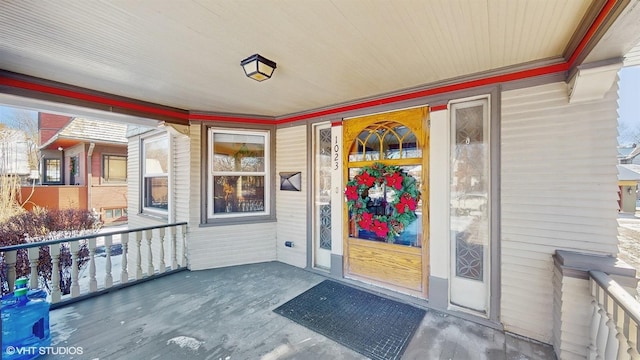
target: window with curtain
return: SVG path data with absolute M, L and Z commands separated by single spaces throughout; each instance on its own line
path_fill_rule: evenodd
M 142 143 L 143 153 L 142 171 L 143 177 L 142 188 L 142 196 L 143 212 L 166 214 L 168 210 L 169 188 L 169 137 L 165 133 L 164 135 L 152 137 L 144 139 Z
M 208 170 L 208 218 L 223 218 L 268 215 L 269 211 L 268 201 L 269 177 L 269 131 L 250 130 L 209 129 L 208 155 L 209 159 Z

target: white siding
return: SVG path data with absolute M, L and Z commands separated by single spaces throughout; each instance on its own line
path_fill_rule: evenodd
M 300 267 L 306 267 L 307 245 L 307 210 L 310 205 L 307 202 L 307 182 L 310 175 L 306 173 L 307 167 L 307 136 L 306 125 L 286 128 L 278 129 L 276 139 L 276 178 L 278 182 L 276 193 L 277 235 L 277 259 L 285 263 Z M 302 172 L 302 186 L 301 191 L 279 191 L 279 172 Z M 285 241 L 293 241 L 295 246 L 290 248 L 284 246 Z
M 139 183 L 141 174 L 140 163 L 140 136 L 129 137 L 127 160 L 127 168 L 128 188 L 127 192 L 128 212 L 128 224 L 129 228 L 134 228 L 144 226 L 138 215 L 140 207 L 140 190 L 141 184 Z
M 190 198 L 190 177 L 184 175 L 191 174 L 190 150 L 190 138 L 186 135 L 177 135 L 172 137 L 172 166 L 173 172 L 171 180 L 172 182 L 172 190 L 173 218 L 174 222 L 178 222 L 189 221 L 191 211 L 189 202 Z
M 197 270 L 270 261 L 276 260 L 275 249 L 276 226 L 274 222 L 265 223 L 247 224 L 230 226 L 200 227 L 196 224 L 190 226 L 188 239 L 189 266 L 191 270 Z
M 501 126 L 501 318 L 506 330 L 547 342 L 551 342 L 553 323 L 553 253 L 559 249 L 609 254 L 617 254 L 617 172 L 616 168 L 617 122 L 617 85 L 601 100 L 578 104 L 569 104 L 566 83 L 555 83 L 502 93 Z

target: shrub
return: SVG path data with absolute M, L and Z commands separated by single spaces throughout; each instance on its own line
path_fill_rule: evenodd
M 0 224 L 0 247 L 13 245 L 74 237 L 96 232 L 101 225 L 90 211 L 78 209 L 52 210 L 38 209 L 32 212 L 26 212 L 12 217 Z M 63 294 L 70 294 L 72 258 L 68 244 L 62 243 L 60 253 L 60 288 Z M 51 278 L 53 270 L 49 247 L 40 247 L 37 269 L 40 282 L 47 290 L 51 291 Z M 27 249 L 17 251 L 16 272 L 17 277 L 29 276 L 30 270 Z M 7 269 L 3 252 L 0 256 L 0 277 L 1 285 L 0 292 L 4 294 L 13 291 L 9 289 L 6 281 Z M 78 270 L 87 262 L 89 253 L 86 241 L 81 241 L 78 262 Z

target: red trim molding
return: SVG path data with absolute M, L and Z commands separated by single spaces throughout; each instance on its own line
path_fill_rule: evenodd
M 331 127 L 343 126 L 342 125 L 342 121 L 334 121 L 336 122 L 331 122 Z
M 265 124 L 272 125 L 275 123 L 273 119 L 263 118 L 245 117 L 229 115 L 203 114 L 188 114 L 188 120 L 212 121 L 231 122 L 243 123 L 260 124 Z
M 105 105 L 113 107 L 117 107 L 129 110 L 138 111 L 143 113 L 159 115 L 177 119 L 183 122 L 187 121 L 188 117 L 186 113 L 164 109 L 157 107 L 140 104 L 131 101 L 119 100 L 103 96 L 90 94 L 79 91 L 75 91 L 47 85 L 12 78 L 4 76 L 0 76 L 0 85 L 52 95 L 55 95 L 77 100 L 87 101 L 87 102 Z
M 448 106 L 447 104 L 440 104 L 442 105 L 438 105 L 430 106 L 430 111 L 432 112 L 444 110 L 447 110 Z

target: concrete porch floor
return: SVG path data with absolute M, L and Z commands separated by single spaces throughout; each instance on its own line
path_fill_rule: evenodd
M 52 310 L 50 314 L 52 346 L 58 348 L 59 352 L 76 353 L 67 355 L 45 355 L 41 359 L 205 359 L 222 360 L 245 359 L 365 359 L 365 357 L 327 338 L 274 313 L 275 308 L 325 279 L 322 275 L 277 262 L 271 262 L 209 270 L 180 272 Z M 553 349 L 549 346 L 515 336 L 429 309 L 404 354 L 402 359 L 555 359 Z

